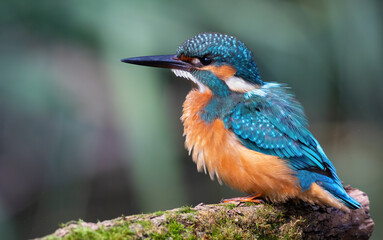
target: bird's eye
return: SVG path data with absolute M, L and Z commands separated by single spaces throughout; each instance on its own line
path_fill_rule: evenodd
M 209 65 L 212 61 L 213 60 L 207 57 L 203 57 L 199 59 L 202 64 L 206 66 L 207 65 Z
M 195 65 L 200 66 L 201 64 L 205 66 L 209 65 L 209 63 L 210 65 L 212 61 L 213 60 L 208 57 L 202 57 L 200 58 L 196 57 L 194 58 L 190 61 L 193 65 Z

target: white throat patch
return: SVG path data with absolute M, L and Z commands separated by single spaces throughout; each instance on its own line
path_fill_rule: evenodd
M 182 77 L 190 80 L 197 84 L 200 92 L 205 92 L 206 88 L 206 86 L 205 86 L 199 81 L 189 72 L 183 70 L 175 69 L 171 69 L 172 72 L 178 77 Z
M 232 91 L 239 92 L 246 92 L 251 91 L 258 88 L 257 85 L 246 82 L 243 78 L 234 76 L 232 76 L 225 81 L 227 85 Z

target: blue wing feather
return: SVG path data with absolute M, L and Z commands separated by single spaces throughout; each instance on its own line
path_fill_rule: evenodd
M 290 160 L 291 166 L 296 170 L 313 167 L 325 170 L 328 168 L 333 168 L 332 163 L 328 164 L 329 160 L 317 148 L 318 144 L 312 135 L 307 129 L 307 121 L 300 104 L 294 99 L 293 95 L 286 92 L 286 88 L 282 87 L 278 84 L 267 84 L 260 89 L 249 92 L 245 95 L 245 101 L 237 104 L 225 118 L 226 127 L 230 128 L 246 144 L 259 151 L 278 156 L 285 159 Z
M 307 129 L 307 120 L 304 114 L 302 106 L 295 100 L 294 96 L 286 91 L 286 87 L 272 83 L 268 83 L 258 89 L 248 92 L 244 95 L 245 101 L 240 102 L 225 116 L 224 120 L 225 126 L 233 131 L 245 146 L 256 151 L 271 155 L 277 156 L 286 160 L 290 167 L 296 171 L 299 179 L 302 190 L 307 190 L 313 182 L 318 182 L 328 191 L 340 199 L 353 209 L 359 206 L 356 201 L 347 195 L 343 188 L 340 180 L 333 165 L 327 157 L 318 142 Z

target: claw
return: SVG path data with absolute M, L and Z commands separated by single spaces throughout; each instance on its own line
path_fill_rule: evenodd
M 258 199 L 263 195 L 259 193 L 258 194 L 254 194 L 244 197 L 239 197 L 227 199 L 224 199 L 220 202 L 225 203 L 242 202 L 250 202 L 259 204 L 265 202 L 261 199 Z

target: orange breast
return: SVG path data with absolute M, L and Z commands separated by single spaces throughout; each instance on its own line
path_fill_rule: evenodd
M 209 101 L 212 95 L 210 91 L 203 93 L 193 89 L 188 95 L 184 105 L 184 110 L 182 118 L 184 125 L 184 134 L 186 138 L 185 144 L 187 149 L 192 153 L 193 160 L 197 165 L 199 172 L 203 169 L 208 172 L 212 179 L 216 176 L 219 181 L 223 181 L 230 186 L 239 190 L 249 193 L 262 193 L 264 196 L 276 201 L 281 201 L 298 194 L 297 180 L 293 172 L 283 160 L 275 156 L 267 155 L 248 149 L 242 145 L 234 134 L 226 128 L 221 120 L 216 120 L 210 123 L 207 123 L 200 119 L 199 112 Z
M 295 172 L 287 165 L 286 161 L 275 156 L 267 155 L 257 152 L 247 148 L 241 144 L 236 136 L 230 130 L 226 129 L 222 121 L 218 119 L 210 123 L 207 123 L 201 119 L 199 113 L 202 108 L 207 105 L 213 94 L 209 91 L 202 93 L 197 90 L 192 90 L 188 95 L 184 104 L 183 114 L 181 118 L 184 124 L 185 146 L 192 155 L 193 160 L 197 165 L 198 170 L 208 172 L 213 180 L 215 175 L 219 181 L 223 181 L 230 186 L 246 193 L 260 193 L 266 198 L 272 201 L 282 202 L 290 198 L 299 198 L 310 203 L 327 204 L 344 210 L 348 209 L 330 194 L 314 183 L 308 191 L 302 192 L 299 185 L 299 181 L 295 175 Z

